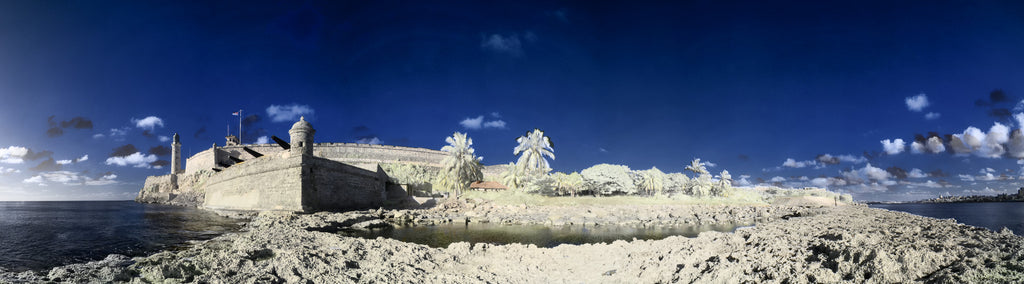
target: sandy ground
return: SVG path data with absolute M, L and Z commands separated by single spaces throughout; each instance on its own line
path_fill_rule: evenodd
M 1024 282 L 1024 239 L 1007 231 L 996 232 L 943 220 L 859 206 L 813 208 L 795 207 L 711 207 L 701 206 L 637 207 L 630 213 L 628 207 L 588 208 L 522 208 L 514 213 L 480 213 L 476 208 L 493 209 L 497 207 L 466 204 L 451 204 L 432 211 L 376 211 L 301 215 L 264 213 L 254 218 L 242 232 L 226 234 L 184 250 L 134 258 L 112 255 L 102 261 L 58 267 L 45 272 L 0 273 L 0 282 L 104 282 L 167 283 L 188 282 L 211 283 L 487 283 L 828 283 L 841 282 L 864 283 L 928 282 L 947 283 Z M 637 220 L 696 220 L 713 215 L 716 220 L 755 218 L 761 220 L 757 225 L 732 233 L 706 232 L 695 238 L 675 237 L 652 241 L 617 241 L 610 244 L 564 245 L 553 248 L 538 248 L 534 246 L 455 243 L 444 249 L 380 238 L 373 240 L 345 237 L 327 231 L 342 228 L 381 226 L 385 221 L 418 220 L 412 222 L 437 222 L 475 211 L 477 221 L 523 219 L 525 223 L 552 221 L 551 215 L 584 216 L 603 210 L 615 218 L 591 217 L 588 222 L 627 222 Z M 628 215 L 641 217 L 619 218 Z

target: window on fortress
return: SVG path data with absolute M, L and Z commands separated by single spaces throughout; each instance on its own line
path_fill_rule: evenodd
M 304 142 L 298 142 L 298 147 L 302 147 L 304 146 Z

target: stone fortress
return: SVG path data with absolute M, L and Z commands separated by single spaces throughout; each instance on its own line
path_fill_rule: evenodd
M 315 128 L 302 118 L 289 129 L 290 142 L 273 137 L 277 144 L 240 144 L 237 137 L 229 134 L 225 147 L 217 145 L 188 157 L 182 169 L 180 137 L 175 133 L 172 142 L 171 174 L 148 177 L 136 198 L 137 202 L 162 203 L 200 207 L 217 210 L 272 210 L 306 212 L 377 208 L 389 201 L 399 202 L 410 198 L 404 185 L 394 184 L 380 165 L 384 163 L 394 163 L 438 167 L 446 154 L 441 151 L 419 148 L 349 143 L 314 143 Z

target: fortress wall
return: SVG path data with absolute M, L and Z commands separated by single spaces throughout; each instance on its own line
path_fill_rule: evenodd
M 348 143 L 317 143 L 314 148 L 314 156 L 326 158 L 341 162 L 350 163 L 370 163 L 397 162 L 438 166 L 445 156 L 444 152 L 429 149 L 384 145 L 379 145 Z
M 304 211 L 302 200 L 302 157 L 282 157 L 278 155 L 274 155 L 237 164 L 215 174 L 206 181 L 206 190 L 204 207 L 213 209 Z
M 307 196 L 305 203 L 312 206 L 317 210 L 351 210 L 377 208 L 383 205 L 386 177 L 382 172 L 372 171 L 323 158 L 312 158 L 307 160 L 304 166 L 308 178 L 307 182 L 312 185 L 303 195 Z
M 196 172 L 200 170 L 209 170 L 217 166 L 216 165 L 214 159 L 214 152 L 211 148 L 197 153 L 187 159 L 185 165 L 185 169 L 184 174 L 188 175 Z

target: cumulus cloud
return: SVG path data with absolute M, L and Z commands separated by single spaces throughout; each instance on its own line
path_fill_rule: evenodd
M 924 178 L 928 177 L 928 174 L 917 168 L 913 168 L 908 174 L 907 177 L 912 178 Z
M 489 128 L 496 128 L 503 129 L 506 127 L 506 123 L 502 120 L 498 120 L 494 121 L 489 121 L 484 123 L 482 127 Z
M 1016 129 L 1011 132 L 1010 138 L 1007 144 L 1007 152 L 1009 156 L 1020 159 L 1024 158 L 1024 134 L 1021 129 Z
M 162 136 L 162 135 L 158 137 L 158 140 L 161 142 L 166 142 L 170 141 L 171 138 L 167 136 Z
M 847 179 L 849 182 L 862 184 L 867 183 L 870 181 L 878 182 L 882 184 L 887 183 L 892 176 L 889 172 L 882 168 L 875 167 L 868 163 L 864 168 L 856 169 L 850 171 L 842 172 L 843 177 Z
M 480 46 L 484 50 L 496 53 L 510 55 L 516 57 L 523 56 L 524 54 L 522 42 L 518 35 L 514 34 L 507 36 L 503 36 L 499 34 L 492 34 L 490 35 L 483 35 Z
M 1010 136 L 1010 128 L 1000 123 L 996 122 L 990 129 L 988 133 L 983 132 L 979 129 L 975 127 L 968 127 L 962 134 L 955 134 L 951 136 L 950 146 L 956 154 L 961 155 L 973 154 L 980 157 L 993 158 L 997 158 L 1002 156 L 1007 152 L 1005 144 L 1011 141 Z
M 775 183 L 781 182 L 785 182 L 786 180 L 786 178 L 780 176 L 776 176 L 772 178 L 768 181 Z
M 930 120 L 934 120 L 940 118 L 941 114 L 940 113 L 930 112 L 924 115 L 925 119 Z
M 924 93 L 918 95 L 905 98 L 905 103 L 910 111 L 919 112 L 928 106 L 929 106 L 929 102 L 926 94 L 922 94 Z
M 126 144 L 113 149 L 113 152 L 108 156 L 113 157 L 125 157 L 130 155 L 134 153 L 140 152 L 134 145 L 130 144 Z
M 928 139 L 926 143 L 926 147 L 930 153 L 941 153 L 947 150 L 946 149 L 940 137 L 934 136 L 929 138 Z
M 32 177 L 24 179 L 22 182 L 24 183 L 35 184 L 42 186 L 46 185 L 42 176 L 38 175 Z
M 172 151 L 171 150 L 170 148 L 162 145 L 158 145 L 160 146 L 153 147 L 148 150 L 148 153 L 151 154 L 159 156 L 166 156 L 170 155 Z
M 467 129 L 477 130 L 483 128 L 494 128 L 503 129 L 506 127 L 506 123 L 502 120 L 484 121 L 484 117 L 485 116 L 481 115 L 474 118 L 468 117 L 461 121 L 459 124 L 463 127 Z
M 484 117 L 483 116 L 479 116 L 475 118 L 467 118 L 461 121 L 459 124 L 465 128 L 470 129 L 478 129 L 482 128 L 482 125 Z
M 266 108 L 267 115 L 270 117 L 272 122 L 293 122 L 298 120 L 300 116 L 307 116 L 315 114 L 315 110 L 307 105 L 292 104 L 290 105 L 271 105 Z
M 926 152 L 927 150 L 924 144 L 920 142 L 916 141 L 912 142 L 910 147 L 911 151 L 911 153 L 916 154 L 921 154 Z
M 817 161 L 795 161 L 797 160 L 791 158 L 787 158 L 787 159 L 782 165 L 783 167 L 798 168 L 804 168 L 804 167 L 817 165 Z
M 258 137 L 255 143 L 258 144 L 269 144 L 270 142 L 270 140 L 268 136 L 262 136 Z
M 905 150 L 905 142 L 901 139 L 895 139 L 893 140 L 887 139 L 879 141 L 883 144 L 883 149 L 887 154 L 891 155 L 895 155 L 901 153 Z
M 6 148 L 0 148 L 0 163 L 15 164 L 20 164 L 24 162 L 25 156 L 29 153 L 29 149 L 25 147 L 14 146 L 10 146 Z
M 70 160 L 58 160 L 57 159 L 56 164 L 63 165 L 67 165 L 72 163 L 74 161 Z
M 162 119 L 158 117 L 154 116 L 149 116 L 142 119 L 131 119 L 132 123 L 134 123 L 136 127 L 142 129 L 152 131 L 157 127 L 163 127 L 164 123 Z
M 141 168 L 150 168 L 152 167 L 151 163 L 156 162 L 158 159 L 156 155 L 145 155 L 140 152 L 136 152 L 127 156 L 113 156 L 108 158 L 104 163 L 108 165 L 127 166 L 131 166 Z

